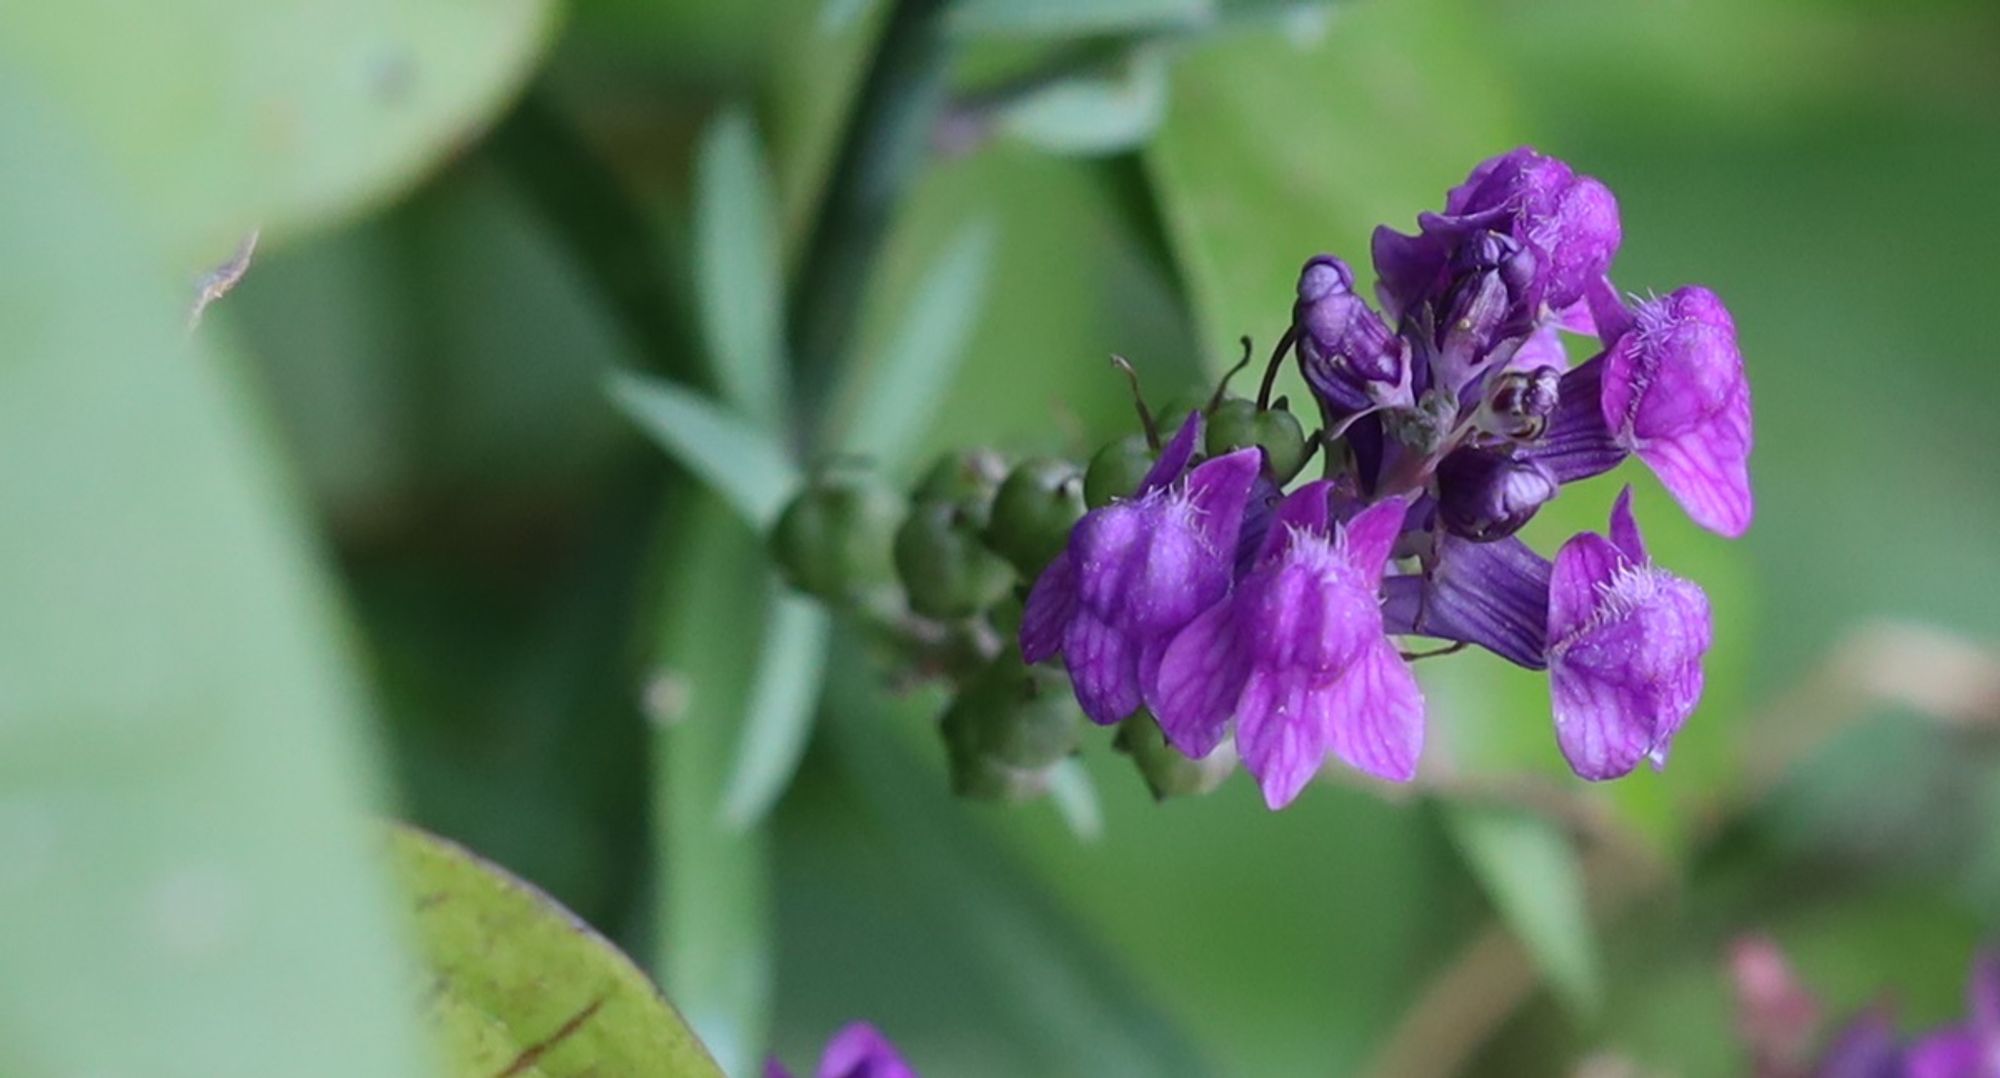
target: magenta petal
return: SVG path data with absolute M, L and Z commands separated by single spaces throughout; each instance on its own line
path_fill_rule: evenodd
M 1639 443 L 1637 452 L 1686 511 L 1700 525 L 1727 537 L 1740 537 L 1748 528 L 1755 510 L 1748 472 L 1748 458 L 1752 443 L 1749 391 L 1746 383 L 1712 420 L 1675 437 Z
M 1315 686 L 1297 668 L 1254 669 L 1246 681 L 1237 706 L 1237 748 L 1247 768 L 1257 780 L 1269 808 L 1276 810 L 1290 804 L 1322 765 L 1329 747 L 1330 725 L 1325 721 L 1332 685 Z
M 1548 639 L 1551 644 L 1575 636 L 1597 611 L 1601 588 L 1608 585 L 1627 560 L 1610 541 L 1594 533 L 1580 533 L 1565 543 L 1558 552 L 1550 578 Z
M 1069 555 L 1066 551 L 1057 556 L 1038 577 L 1025 603 L 1019 634 L 1020 647 L 1024 661 L 1031 664 L 1051 658 L 1061 650 L 1064 635 L 1077 605 L 1077 583 Z
M 1646 757 L 1661 765 L 1674 737 L 1697 704 L 1703 687 L 1702 659 L 1712 640 L 1710 609 L 1705 595 L 1693 584 L 1649 566 L 1627 566 L 1601 591 L 1595 611 L 1579 629 L 1560 640 L 1552 637 L 1550 653 L 1551 688 L 1558 742 L 1576 774 L 1593 781 L 1625 774 Z
M 1247 675 L 1231 603 L 1225 599 L 1196 618 L 1175 637 L 1162 656 L 1152 679 L 1145 682 L 1147 701 L 1169 742 L 1180 752 L 1194 759 L 1209 755 L 1221 741 Z
M 1558 743 L 1571 768 L 1582 778 L 1595 781 L 1628 775 L 1655 747 L 1652 724 L 1644 718 L 1649 705 L 1645 695 L 1620 679 L 1603 677 L 1594 671 L 1569 667 L 1559 660 L 1551 664 L 1551 691 Z
M 1614 503 L 1610 518 L 1610 537 L 1613 544 L 1628 559 L 1636 563 L 1648 561 L 1647 550 L 1631 506 L 1632 490 L 1628 484 L 1621 491 Z
M 1408 503 L 1399 498 L 1391 498 L 1370 506 L 1345 524 L 1342 529 L 1345 555 L 1362 579 L 1371 582 L 1378 581 L 1401 530 L 1408 508 Z
M 818 1078 L 916 1078 L 916 1072 L 901 1056 L 890 1041 L 872 1026 L 863 1022 L 856 1022 L 843 1027 L 827 1045 L 818 1069 Z
M 1337 682 L 1329 699 L 1327 716 L 1332 751 L 1350 766 L 1386 781 L 1407 782 L 1415 777 L 1425 735 L 1423 696 L 1410 666 L 1385 638 L 1369 650 Z
M 1979 1041 L 1970 1031 L 1959 1027 L 1950 1027 L 1923 1037 L 1904 1051 L 1900 1078 L 1987 1078 L 1996 1072 L 1983 1057 Z
M 1194 512 L 1193 524 L 1214 551 L 1233 554 L 1248 498 L 1261 470 L 1262 451 L 1252 446 L 1207 461 L 1195 468 L 1188 476 L 1185 493 L 1186 502 Z
M 1132 496 L 1136 498 L 1169 486 L 1180 478 L 1200 443 L 1203 429 L 1203 413 L 1199 408 L 1190 412 L 1175 435 L 1161 451 L 1160 455 Z
M 762 1073 L 764 1078 L 793 1078 L 792 1072 L 774 1057 L 766 1059 Z
M 1325 480 L 1318 480 L 1303 485 L 1284 498 L 1273 511 L 1262 547 L 1256 561 L 1261 562 L 1288 550 L 1295 536 L 1304 535 L 1326 536 L 1329 530 L 1329 497 L 1333 484 Z
M 1506 363 L 1506 370 L 1531 371 L 1543 366 L 1553 367 L 1558 371 L 1567 371 L 1570 366 L 1568 354 L 1557 322 L 1551 321 L 1538 329 L 1523 341 Z
M 1063 646 L 1063 652 L 1076 697 L 1087 716 L 1100 725 L 1113 725 L 1136 710 L 1141 704 L 1137 668 L 1137 655 L 1132 642 L 1125 635 L 1101 620 L 1088 608 L 1079 607 L 1068 625 Z

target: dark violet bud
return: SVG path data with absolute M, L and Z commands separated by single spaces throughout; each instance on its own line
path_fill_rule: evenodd
M 1084 482 L 1084 501 L 1089 509 L 1099 508 L 1119 499 L 1130 497 L 1154 465 L 1154 454 L 1143 435 L 1133 434 L 1107 444 L 1093 456 L 1086 471 Z
M 1252 400 L 1232 399 L 1220 403 L 1209 419 L 1206 435 L 1206 448 L 1209 456 L 1220 456 L 1239 448 L 1255 447 L 1262 450 L 1265 470 L 1277 484 L 1287 482 L 1303 467 L 1306 456 L 1305 434 L 1297 418 L 1284 408 L 1258 409 Z
M 874 1027 L 864 1022 L 853 1022 L 843 1028 L 829 1041 L 812 1078 L 916 1078 L 916 1071 L 900 1054 L 894 1045 Z M 766 1062 L 763 1078 L 792 1078 L 792 1073 L 774 1058 Z
M 987 545 L 1025 575 L 1037 574 L 1064 549 L 1071 528 L 1084 514 L 1082 479 L 1074 465 L 1064 460 L 1041 458 L 1024 461 L 1013 470 L 995 495 L 991 517 L 984 535 Z
M 819 475 L 786 507 L 773 529 L 771 544 L 774 557 L 794 588 L 830 601 L 841 601 L 866 588 L 889 581 L 891 571 L 889 552 L 900 500 L 866 475 Z
M 1115 749 L 1130 756 L 1156 801 L 1178 796 L 1206 794 L 1215 789 L 1236 767 L 1238 760 L 1232 743 L 1226 742 L 1202 759 L 1191 759 L 1172 747 L 1150 711 L 1142 708 L 1121 723 L 1113 743 Z
M 914 612 L 928 617 L 948 619 L 973 616 L 1007 596 L 1016 576 L 1009 564 L 982 544 L 976 519 L 957 503 L 940 500 L 919 500 L 895 535 L 893 554 L 896 569 Z
M 1406 380 L 1408 361 L 1406 346 L 1363 299 L 1354 293 L 1352 273 L 1342 261 L 1322 254 L 1307 262 L 1301 273 L 1294 313 L 1294 328 L 1302 372 L 1317 395 L 1340 413 L 1351 413 L 1392 398 Z
M 1491 449 L 1466 447 L 1453 451 L 1442 460 L 1437 469 L 1439 519 L 1452 534 L 1478 542 L 1490 542 L 1512 535 L 1531 519 L 1540 506 L 1555 496 L 1559 485 L 1546 468 L 1530 459 L 1518 459 Z
M 1619 246 L 1622 234 L 1616 200 L 1607 187 L 1592 177 L 1577 175 L 1566 163 L 1525 146 L 1477 165 L 1465 183 L 1453 189 L 1447 196 L 1444 218 L 1493 218 L 1492 228 L 1502 228 L 1535 252 L 1542 273 L 1543 301 L 1555 311 L 1570 307 L 1583 297 L 1586 287 L 1607 272 Z

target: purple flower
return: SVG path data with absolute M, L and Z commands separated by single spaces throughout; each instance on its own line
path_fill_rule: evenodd
M 1474 232 L 1487 231 L 1510 238 L 1532 257 L 1540 305 L 1558 313 L 1575 305 L 1594 281 L 1606 274 L 1622 238 L 1616 199 L 1600 181 L 1577 174 L 1564 162 L 1523 147 L 1478 164 L 1465 182 L 1448 192 L 1444 213 L 1419 215 L 1420 234 L 1411 237 L 1381 226 L 1374 234 L 1373 250 L 1384 306 L 1399 318 L 1439 292 L 1455 248 Z
M 1724 536 L 1737 537 L 1746 532 L 1754 512 L 1747 465 L 1753 442 L 1749 387 L 1732 317 L 1718 298 L 1706 288 L 1690 286 L 1640 305 L 1603 354 L 1565 374 L 1559 388 L 1559 401 L 1537 455 L 1564 482 L 1609 470 L 1628 453 L 1637 453 L 1697 523 Z
M 1439 519 L 1451 534 L 1478 542 L 1490 542 L 1512 535 L 1528 522 L 1541 505 L 1555 497 L 1559 485 L 1548 469 L 1530 458 L 1519 458 L 1497 450 L 1468 447 L 1453 451 L 1440 462 L 1436 471 Z
M 827 1044 L 815 1074 L 817 1078 L 917 1078 L 917 1072 L 901 1056 L 892 1043 L 869 1023 L 853 1022 L 842 1028 Z M 792 1078 L 791 1072 L 776 1060 L 766 1061 L 765 1078 Z
M 1141 670 L 1156 665 L 1171 636 L 1229 591 L 1246 503 L 1261 466 L 1260 450 L 1250 447 L 1203 463 L 1181 476 L 1200 436 L 1200 412 L 1192 414 L 1133 497 L 1087 513 L 1074 527 L 1066 550 L 1041 573 L 1027 600 L 1019 636 L 1023 657 L 1029 664 L 1062 655 L 1080 706 L 1093 721 L 1109 726 L 1132 714 L 1142 703 Z
M 1376 777 L 1405 782 L 1414 776 L 1424 734 L 1423 699 L 1413 674 L 1383 630 L 1379 593 L 1383 569 L 1403 523 L 1407 505 L 1396 498 L 1367 507 L 1342 526 L 1329 523 L 1329 483 L 1320 480 L 1299 489 L 1278 506 L 1258 563 L 1229 597 L 1210 607 L 1174 637 L 1148 686 L 1147 699 L 1171 744 L 1190 757 L 1204 757 L 1219 745 L 1231 716 L 1235 719 L 1237 749 L 1274 810 L 1293 800 L 1330 753 Z
M 1293 321 L 1302 372 L 1316 395 L 1339 415 L 1350 414 L 1391 399 L 1407 399 L 1408 348 L 1355 291 L 1351 269 L 1338 258 L 1319 254 L 1301 268 Z
M 1631 510 L 1629 486 L 1620 495 L 1611 514 L 1610 537 L 1582 532 L 1563 545 L 1554 562 L 1549 591 L 1548 660 L 1558 744 L 1574 771 L 1584 779 L 1601 780 L 1628 774 L 1642 758 L 1663 767 L 1675 735 L 1699 700 L 1703 686 L 1702 658 L 1711 643 L 1710 608 L 1701 588 L 1652 565 Z
M 1835 1033 L 1812 1071 L 1817 1078 L 2000 1078 L 2000 953 L 1985 951 L 1975 956 L 1969 978 L 1967 1019 L 1935 1030 L 1906 1045 L 1899 1042 L 1891 1013 L 1882 1005 L 1868 1007 Z

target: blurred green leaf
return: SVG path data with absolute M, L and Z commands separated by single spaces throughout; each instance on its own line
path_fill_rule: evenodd
M 712 371 L 724 402 L 766 427 L 776 428 L 783 419 L 786 369 L 783 338 L 783 279 L 779 267 L 776 203 L 770 173 L 752 116 L 746 108 L 736 107 L 721 112 L 704 134 L 698 156 L 695 199 L 695 277 Z
M 722 818 L 726 826 L 741 830 L 757 825 L 790 783 L 811 735 L 832 625 L 830 613 L 818 600 L 803 597 L 780 585 L 774 588 L 768 604 L 764 636 L 743 721 L 736 758 L 723 793 Z
M 412 907 L 429 977 L 427 1002 L 458 1076 L 484 1078 L 499 1074 L 530 1074 L 552 1078 L 576 1078 L 607 1073 L 636 1078 L 697 1078 L 722 1074 L 678 1015 L 641 971 L 588 925 L 539 890 L 455 844 L 405 825 L 390 830 L 390 846 L 404 893 Z
M 771 436 L 754 428 L 750 423 L 690 389 L 659 379 L 621 371 L 612 374 L 606 383 L 613 400 L 663 449 L 707 484 L 751 524 L 762 530 L 774 521 L 800 482 L 798 469 Z
M 851 417 L 839 442 L 846 451 L 881 462 L 888 469 L 907 464 L 935 416 L 941 399 L 949 392 L 983 308 L 997 238 L 993 222 L 981 220 L 961 227 L 931 264 L 878 358 L 856 364 L 844 404 Z
M 196 335 L 186 333 L 188 291 L 157 274 L 161 259 L 110 178 L 117 166 L 91 154 L 48 93 L 19 69 L 0 63 L 0 145 L 7 146 L 7 198 L 0 200 L 0 250 L 17 253 L 0 270 L 0 489 L 9 518 L 0 542 L 0 886 L 0 1071 L 11 1075 L 140 1074 L 177 1078 L 247 1075 L 415 1077 L 423 1057 L 383 869 L 372 848 L 368 695 L 349 661 L 338 606 L 236 374 L 223 320 L 211 316 Z
M 449 0 L 201 0 L 170 4 L 134 4 L 113 0 L 83 0 L 65 5 L 8 5 L 0 16 L 0 55 L 27 74 L 110 159 L 111 171 L 164 234 L 172 264 L 189 269 L 220 261 L 251 228 L 261 227 L 270 241 L 379 201 L 464 144 L 522 81 L 550 32 L 555 7 L 547 0 L 491 0 L 473 5 Z
M 998 118 L 999 130 L 1050 152 L 1088 156 L 1121 153 L 1137 148 L 1151 138 L 1166 116 L 1168 92 L 1167 56 L 1160 49 L 1135 49 L 1109 72 L 1057 80 L 1004 107 Z
M 1586 900 L 1586 882 L 1576 850 L 1556 824 L 1521 810 L 1483 805 L 1449 804 L 1442 809 L 1447 828 L 1492 902 L 1564 1002 L 1579 1016 L 1590 1017 L 1599 1010 L 1602 979 L 1594 932 Z
M 762 625 L 743 613 L 759 609 L 775 587 L 758 538 L 714 499 L 695 491 L 679 505 L 673 532 L 664 548 L 659 609 L 645 694 L 649 716 L 654 722 L 654 866 L 659 875 L 655 971 L 726 1074 L 749 1074 L 768 1041 L 773 954 L 770 936 L 768 856 L 765 832 L 727 827 L 720 815 L 724 785 L 743 733 L 742 723 L 754 694 Z
M 950 26 L 954 32 L 969 35 L 1025 36 L 1083 36 L 1140 31 L 1199 24 L 1215 18 L 1215 0 L 961 0 L 952 9 Z

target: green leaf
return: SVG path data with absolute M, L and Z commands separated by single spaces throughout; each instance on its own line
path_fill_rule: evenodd
M 742 726 L 735 762 L 725 785 L 721 816 L 726 826 L 740 830 L 756 826 L 782 794 L 796 770 L 811 734 L 832 625 L 831 617 L 821 602 L 798 595 L 776 584 L 769 601 L 764 637 Z
M 784 405 L 783 281 L 779 266 L 776 195 L 755 124 L 747 107 L 729 108 L 710 124 L 699 149 L 695 201 L 695 275 L 712 369 L 724 401 L 758 422 L 774 429 L 782 420 Z
M 964 225 L 932 263 L 879 356 L 860 366 L 846 396 L 850 418 L 840 443 L 845 450 L 892 467 L 907 463 L 952 384 L 982 309 L 995 249 L 996 232 L 990 220 Z
M 761 530 L 773 523 L 802 478 L 780 444 L 742 418 L 697 393 L 672 382 L 621 371 L 611 374 L 606 384 L 614 402 L 656 442 L 730 504 L 749 523 Z
M 643 1078 L 697 1078 L 722 1074 L 679 1016 L 643 973 L 609 942 L 546 894 L 462 847 L 412 827 L 396 825 L 389 834 L 392 855 L 405 897 L 411 906 L 428 975 L 426 1002 L 457 1074 L 471 1078 L 530 1073 L 549 1078 L 573 1078 L 608 1073 Z
M 1602 985 L 1599 954 L 1586 900 L 1586 882 L 1576 850 L 1556 824 L 1520 809 L 1454 803 L 1442 809 L 1447 829 L 1501 916 L 1533 958 L 1559 997 L 1576 1015 L 1591 1016 L 1599 1010 Z
M 970 36 L 1067 37 L 1099 35 L 1199 25 L 1213 20 L 1217 13 L 1215 0 L 961 0 L 952 10 L 949 23 L 953 32 Z
M 768 1041 L 773 956 L 768 849 L 764 830 L 726 827 L 718 810 L 752 696 L 761 629 L 756 618 L 742 616 L 768 599 L 774 586 L 760 541 L 714 499 L 698 493 L 675 512 L 676 527 L 664 550 L 663 584 L 646 697 L 653 720 L 655 869 L 660 875 L 655 971 L 727 1074 L 749 1074 Z
M 1111 72 L 1056 81 L 1004 107 L 997 124 L 1002 132 L 1057 154 L 1106 155 L 1131 151 L 1150 139 L 1166 116 L 1168 91 L 1167 61 L 1164 53 L 1156 49 L 1137 49 Z
M 188 335 L 186 282 L 158 275 L 161 261 L 103 163 L 23 72 L 0 62 L 0 144 L 8 147 L 7 198 L 0 200 L 0 250 L 16 253 L 0 271 L 0 494 L 9 518 L 0 538 L 0 873 L 0 1063 L 0 1074 L 415 1076 L 424 1070 L 383 869 L 371 849 L 370 708 L 347 649 L 338 605 L 243 388 L 219 318 Z M 97 79 L 129 86 L 128 72 L 104 68 Z
M 163 231 L 173 263 L 186 269 L 220 261 L 250 229 L 261 226 L 270 241 L 382 200 L 464 145 L 520 85 L 550 34 L 554 6 L 547 0 L 198 0 L 169 4 L 134 4 L 113 0 L 84 0 L 64 5 L 9 4 L 0 17 L 0 58 L 21 70 L 104 152 L 132 198 Z

